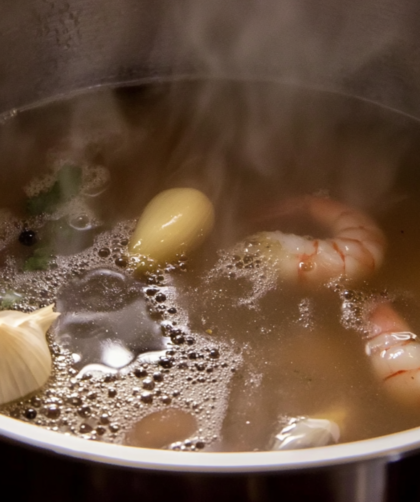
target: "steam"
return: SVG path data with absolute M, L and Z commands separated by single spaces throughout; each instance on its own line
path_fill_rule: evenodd
M 258 2 L 247 0 L 188 0 L 174 3 L 168 13 L 164 29 L 170 29 L 176 47 L 171 64 L 174 75 L 184 74 L 222 80 L 242 80 L 241 89 L 226 98 L 225 106 L 218 109 L 220 134 L 205 152 L 211 166 L 212 176 L 209 182 L 221 197 L 228 178 L 229 164 L 228 144 L 235 143 L 242 153 L 236 161 L 263 177 L 275 176 L 280 186 L 286 183 L 295 190 L 300 181 L 302 190 L 318 190 L 333 185 L 330 195 L 368 209 L 373 207 L 386 198 L 393 185 L 406 145 L 398 139 L 390 149 L 386 144 L 392 140 L 389 130 L 377 131 L 362 144 L 349 141 L 347 147 L 337 143 L 336 128 L 342 126 L 343 118 L 333 102 L 333 113 L 325 113 L 315 106 L 313 112 L 303 110 L 301 93 L 287 91 L 279 98 L 279 90 L 265 85 L 258 89 L 251 83 L 256 81 L 277 82 L 355 96 L 404 111 L 407 100 L 396 75 L 408 69 L 394 56 L 402 49 L 404 32 L 410 24 L 410 9 L 400 10 L 394 1 L 368 2 L 362 0 L 338 2 L 327 0 L 315 3 L 307 0 L 265 0 Z M 199 136 L 209 133 L 198 130 L 203 122 L 215 121 L 215 104 L 220 97 L 220 87 L 207 85 L 195 97 L 194 120 L 182 143 L 174 152 L 174 164 L 178 163 L 182 150 Z M 306 136 L 296 146 L 296 115 L 313 113 L 313 124 L 307 128 Z M 331 107 L 326 99 L 322 106 Z M 190 169 L 195 162 L 188 161 Z
M 192 67 L 206 75 L 230 77 L 274 78 L 288 81 L 298 79 L 303 83 L 309 83 L 303 79 L 310 78 L 313 85 L 329 82 L 335 86 L 339 80 L 354 75 L 361 69 L 390 53 L 393 47 L 400 43 L 410 15 L 409 8 L 403 14 L 394 1 L 368 2 L 362 0 L 337 2 L 325 0 L 316 3 L 306 0 L 264 0 L 257 2 L 250 0 L 187 0 L 183 2 L 176 2 L 168 15 L 169 19 L 165 25 L 165 29 L 172 25 L 177 45 L 177 62 L 181 67 L 188 60 Z
M 107 3 L 94 19 L 101 26 L 112 18 L 112 50 L 104 51 L 101 38 L 88 37 L 88 12 L 81 9 L 72 18 L 70 10 L 63 14 L 62 31 L 58 32 L 57 49 L 67 40 L 69 45 L 60 57 L 59 82 L 83 81 L 84 75 L 103 75 L 120 65 L 122 79 L 144 73 L 156 79 L 163 74 L 172 84 L 165 84 L 166 97 L 156 101 L 156 119 L 151 119 L 152 125 L 130 122 L 116 94 L 111 91 L 77 100 L 65 111 L 67 131 L 61 144 L 50 153 L 50 162 L 65 156 L 79 162 L 89 161 L 112 164 L 138 157 L 139 197 L 151 198 L 158 187 L 191 186 L 202 189 L 217 203 L 222 202 L 225 218 L 235 220 L 235 209 L 244 204 L 241 178 L 232 174 L 235 170 L 255 180 L 255 190 L 269 183 L 268 198 L 329 190 L 329 195 L 370 210 L 389 197 L 407 145 L 398 137 L 396 142 L 392 130 L 379 128 L 373 133 L 367 126 L 366 141 L 352 141 L 348 134 L 342 142 L 337 131 L 348 121 L 354 120 L 351 102 L 344 105 L 334 94 L 353 95 L 405 111 L 413 103 L 407 102 L 404 86 L 394 85 L 400 73 L 411 71 L 398 55 L 404 48 L 404 31 L 410 28 L 411 9 L 399 9 L 394 0 L 371 1 L 359 0 L 337 2 L 332 0 L 187 0 L 159 3 L 153 15 L 141 3 L 134 9 L 130 0 L 123 0 L 119 5 Z M 17 143 L 29 146 L 16 152 L 29 161 L 35 147 L 30 136 L 19 133 Z M 71 51 L 88 54 L 82 66 Z M 305 88 L 330 92 L 311 95 Z M 156 154 L 159 144 L 171 150 Z M 249 194 L 248 206 L 259 201 Z M 184 83 L 198 78 L 203 80 L 195 85 Z M 133 48 L 137 44 L 140 56 Z

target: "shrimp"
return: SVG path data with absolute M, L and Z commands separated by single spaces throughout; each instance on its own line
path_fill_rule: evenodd
M 368 340 L 365 347 L 366 353 L 371 357 L 374 371 L 378 378 L 382 380 L 387 391 L 397 399 L 408 404 L 420 404 L 420 344 L 416 335 L 412 333 L 409 326 L 395 310 L 389 302 L 377 304 L 369 313 L 369 331 Z
M 303 211 L 332 234 L 331 238 L 321 239 L 284 233 L 280 231 L 262 232 L 255 234 L 248 238 L 245 244 L 245 252 L 261 257 L 273 265 L 281 277 L 296 281 L 305 281 L 316 284 L 343 276 L 351 280 L 361 279 L 376 271 L 382 264 L 385 246 L 385 237 L 374 221 L 366 214 L 356 209 L 334 200 L 312 196 L 307 196 L 287 202 L 287 212 Z

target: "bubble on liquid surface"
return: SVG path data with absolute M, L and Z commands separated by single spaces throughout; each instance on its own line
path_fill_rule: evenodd
M 81 191 L 83 195 L 86 195 L 91 197 L 95 197 L 103 193 L 107 188 L 110 182 L 110 173 L 108 169 L 102 166 L 92 166 L 88 169 L 86 169 L 84 173 L 83 184 Z
M 267 292 L 275 287 L 277 283 L 277 273 L 274 267 L 261 258 L 259 251 L 259 246 L 251 242 L 240 242 L 227 251 L 220 251 L 218 260 L 211 270 L 207 274 L 203 281 L 209 284 L 209 291 L 219 281 L 224 278 L 232 282 L 245 281 L 249 286 L 248 291 L 244 291 L 243 294 L 238 296 L 235 301 L 238 306 L 244 306 L 251 307 L 268 293 Z M 228 295 L 231 302 L 231 295 Z
M 354 290 L 336 285 L 335 290 L 339 295 L 341 302 L 341 324 L 347 329 L 352 329 L 365 334 L 367 326 L 366 321 L 369 309 L 371 304 L 377 297 L 382 299 L 386 298 L 386 293 L 378 295 L 374 292 L 365 292 L 358 290 Z
M 314 318 L 313 307 L 310 298 L 305 298 L 300 301 L 298 306 L 299 312 L 299 317 L 298 322 L 304 327 L 309 329 L 313 329 L 314 321 L 313 316 Z
M 92 228 L 92 223 L 88 215 L 84 213 L 80 213 L 82 214 L 71 215 L 68 220 L 69 226 L 77 230 L 84 230 Z
M 61 288 L 57 297 L 57 309 L 61 314 L 55 332 L 56 340 L 63 346 L 80 356 L 74 366 L 79 369 L 89 364 L 101 364 L 114 368 L 121 368 L 132 362 L 139 354 L 163 350 L 167 347 L 168 339 L 162 335 L 160 326 L 150 315 L 141 284 L 130 277 L 112 270 L 101 268 L 86 273 L 82 278 L 74 280 Z

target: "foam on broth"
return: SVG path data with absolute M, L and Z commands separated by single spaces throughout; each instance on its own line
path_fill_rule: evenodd
M 1 407 L 3 413 L 65 433 L 124 444 L 127 432 L 143 417 L 175 407 L 196 418 L 196 430 L 189 438 L 172 444 L 173 448 L 230 451 L 264 450 L 290 417 L 330 414 L 342 417 L 341 441 L 353 441 L 403 430 L 420 425 L 420 409 L 404 408 L 385 394 L 374 376 L 365 352 L 360 318 L 365 300 L 380 295 L 390 298 L 415 331 L 420 327 L 420 273 L 416 263 L 420 241 L 417 219 L 420 212 L 418 170 L 420 128 L 416 122 L 373 105 L 348 98 L 269 83 L 188 81 L 94 91 L 34 107 L 6 119 L 0 128 L 0 205 L 9 211 L 1 228 L 2 306 L 29 311 L 56 301 L 72 285 L 76 292 L 93 270 L 106 270 L 115 278 L 133 275 L 126 245 L 137 218 L 149 200 L 164 188 L 192 186 L 206 192 L 216 207 L 215 231 L 202 249 L 184 261 L 127 286 L 127 298 L 111 285 L 108 297 L 98 292 L 98 312 L 88 311 L 108 323 L 106 311 L 117 292 L 128 309 L 137 296 L 159 332 L 154 356 L 128 340 L 122 348 L 130 353 L 106 373 L 83 372 L 78 346 L 60 337 L 60 323 L 49 334 L 56 369 L 48 385 L 35 395 Z M 238 266 L 226 251 L 238 241 L 259 230 L 275 230 L 322 237 L 326 231 L 304 217 L 272 214 L 278 201 L 305 194 L 323 194 L 360 208 L 374 216 L 389 241 L 384 264 L 379 273 L 356 285 L 338 283 L 308 288 L 274 278 L 269 269 Z M 52 184 L 59 169 L 70 164 L 81 168 L 84 182 L 78 196 L 49 216 L 30 216 L 25 208 L 28 198 Z M 22 246 L 17 239 L 24 228 L 34 229 L 41 243 L 52 239 L 53 247 L 45 270 L 23 270 L 34 248 Z M 113 323 L 121 323 L 121 333 L 132 328 L 120 317 Z M 101 363 L 93 357 L 88 362 Z

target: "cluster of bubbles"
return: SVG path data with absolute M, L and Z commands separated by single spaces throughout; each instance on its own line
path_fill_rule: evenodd
M 205 281 L 210 282 L 223 276 L 233 280 L 243 280 L 248 281 L 251 287 L 247 295 L 238 297 L 236 300 L 238 306 L 246 306 L 253 308 L 259 299 L 265 296 L 268 290 L 275 288 L 278 281 L 278 277 L 275 270 L 261 255 L 259 251 L 260 246 L 258 242 L 254 240 L 246 240 L 248 241 L 238 243 L 232 249 L 220 251 L 219 260 L 206 276 Z
M 299 303 L 298 307 L 299 311 L 299 315 L 298 322 L 305 328 L 309 329 L 313 329 L 314 321 L 313 319 L 314 315 L 312 303 L 310 298 L 303 298 Z
M 73 366 L 71 353 L 63 349 L 50 338 L 54 362 L 54 374 L 45 388 L 31 397 L 2 407 L 2 413 L 61 433 L 76 435 L 83 438 L 125 444 L 125 437 L 135 423 L 151 413 L 172 407 L 187 411 L 195 417 L 198 425 L 193 438 L 166 446 L 175 449 L 202 449 L 217 439 L 226 405 L 227 391 L 226 382 L 230 379 L 232 364 L 224 359 L 218 349 L 196 345 L 193 350 L 180 351 L 170 350 L 156 363 L 134 363 L 119 373 L 92 374 L 86 372 L 79 376 Z
M 77 166 L 80 166 L 82 175 L 80 191 L 81 196 L 79 200 L 75 199 L 77 205 L 83 196 L 91 197 L 95 197 L 103 193 L 107 188 L 110 182 L 110 172 L 106 167 L 98 165 L 91 165 L 81 162 L 77 162 Z M 33 178 L 23 189 L 28 197 L 33 197 L 50 189 L 57 179 L 57 174 L 64 166 L 73 164 L 74 162 L 65 158 L 52 163 L 52 166 L 49 172 L 37 178 Z M 57 218 L 59 215 L 55 212 Z
M 185 261 L 181 267 L 173 266 L 145 274 L 141 279 L 129 279 L 137 281 L 150 315 L 160 327 L 158 336 L 168 341 L 165 349 L 156 353 L 142 353 L 128 365 L 117 369 L 104 367 L 90 371 L 88 366 L 80 371 L 80 355 L 59 343 L 53 328 L 49 335 L 54 367 L 53 374 L 46 386 L 32 396 L 1 407 L 0 412 L 51 430 L 84 438 L 124 444 L 127 435 L 134 425 L 151 413 L 173 407 L 186 411 L 196 417 L 197 427 L 194 437 L 168 445 L 169 448 L 183 450 L 199 450 L 214 443 L 219 436 L 226 409 L 230 378 L 241 361 L 231 347 L 215 341 L 205 333 L 191 333 L 188 328 L 188 316 L 177 304 L 176 288 L 172 286 L 172 274 L 185 272 Z M 27 312 L 55 302 L 63 287 L 74 281 L 81 280 L 94 270 L 103 269 L 129 277 L 133 275 L 134 266 L 127 252 L 128 239 L 136 222 L 126 221 L 96 236 L 93 246 L 77 254 L 55 256 L 54 265 L 46 270 L 21 272 L 14 257 L 9 257 L 3 271 L 3 290 L 15 295 L 11 308 Z
M 333 281 L 329 286 L 338 296 L 341 303 L 341 324 L 347 329 L 356 331 L 363 335 L 369 334 L 369 324 L 368 319 L 372 307 L 378 303 L 389 301 L 391 299 L 387 291 L 382 291 L 358 289 L 353 289 L 343 282 L 337 281 Z

